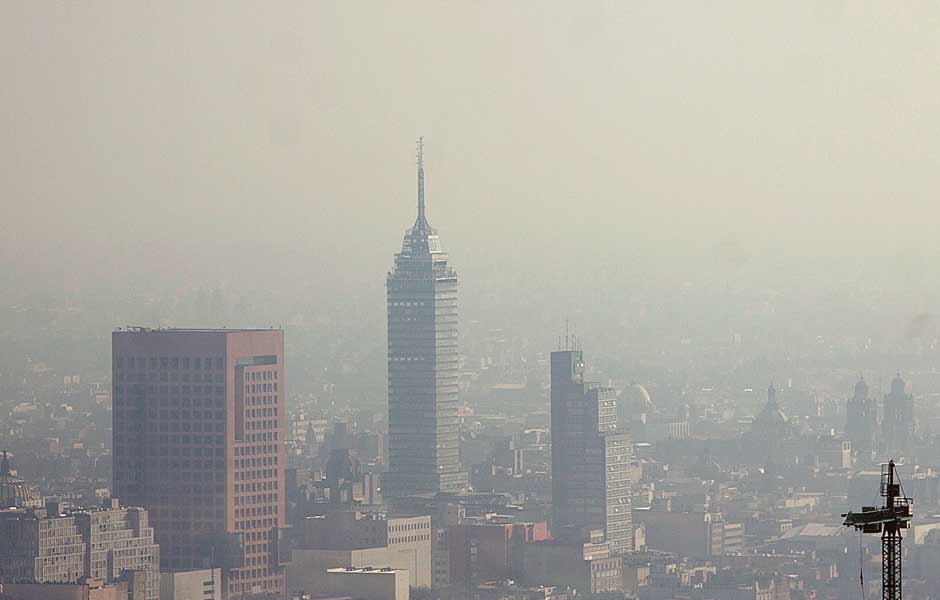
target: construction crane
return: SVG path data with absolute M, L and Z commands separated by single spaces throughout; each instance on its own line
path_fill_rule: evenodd
M 909 528 L 912 517 L 911 506 L 912 498 L 903 496 L 894 461 L 882 465 L 880 492 L 881 497 L 886 498 L 882 508 L 867 506 L 863 507 L 861 512 L 849 512 L 842 515 L 844 526 L 854 528 L 863 533 L 881 533 L 882 545 L 882 600 L 902 600 L 902 539 L 901 530 Z

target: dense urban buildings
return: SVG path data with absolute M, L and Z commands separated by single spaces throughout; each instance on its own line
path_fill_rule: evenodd
M 275 593 L 284 591 L 284 573 L 279 544 L 285 516 L 284 443 L 285 420 L 283 332 L 279 330 L 223 329 L 155 329 L 133 328 L 115 331 L 112 336 L 114 463 L 114 494 L 127 503 L 148 508 L 161 550 L 161 567 L 167 571 L 221 567 L 224 599 L 250 593 Z
M 337 561 L 326 566 L 366 566 L 338 559 L 347 555 L 352 562 L 358 557 L 351 552 L 358 551 L 369 551 L 359 556 L 367 556 L 381 566 L 389 566 L 407 571 L 412 587 L 431 587 L 431 556 L 432 538 L 431 517 L 426 515 L 420 516 L 396 517 L 378 513 L 363 513 L 356 511 L 337 511 L 326 515 L 307 517 L 300 526 L 301 531 L 298 546 L 302 552 L 308 550 L 326 551 L 306 553 L 312 562 L 317 557 Z
M 574 595 L 587 595 L 622 592 L 624 583 L 623 576 L 623 556 L 613 555 L 610 545 L 603 541 L 603 531 L 597 530 L 564 539 L 543 540 L 526 543 L 521 549 L 521 559 L 516 571 L 521 580 L 529 585 L 550 585 L 572 590 Z
M 631 493 L 627 474 L 632 456 L 630 436 L 618 428 L 616 390 L 584 381 L 585 367 L 582 350 L 564 350 L 551 353 L 551 399 L 553 532 L 557 535 L 569 527 L 582 532 L 600 529 L 614 554 L 632 550 L 633 544 L 631 521 Z
M 524 544 L 549 539 L 547 523 L 527 523 L 508 521 L 506 517 L 495 516 L 488 519 L 467 519 L 463 523 L 451 526 L 448 531 L 450 583 L 455 589 L 472 593 L 477 587 L 488 582 L 511 580 L 520 570 Z
M 458 409 L 458 282 L 456 273 L 449 263 L 436 231 L 430 226 L 425 213 L 425 183 L 422 141 L 418 141 L 418 211 L 415 223 L 405 234 L 400 253 L 395 255 L 394 266 L 387 279 L 388 375 L 388 472 L 383 485 L 385 495 L 392 497 L 421 493 L 458 492 L 467 487 L 467 474 L 462 470 L 459 456 Z
M 147 510 L 139 508 L 122 508 L 116 499 L 110 499 L 102 507 L 79 509 L 64 507 L 54 502 L 48 502 L 45 508 L 4 509 L 0 513 L 0 583 L 45 584 L 76 584 L 87 578 L 99 580 L 106 584 L 121 582 L 135 599 L 158 600 L 160 580 L 160 549 L 154 542 L 154 531 L 149 522 Z
M 75 583 L 6 583 L 0 584 L 0 600 L 131 600 L 126 582 L 118 582 L 114 584 L 109 584 L 99 579 L 93 578 L 85 578 L 81 582 Z
M 940 2 L 430 2 L 84 2 L 0 0 L 0 207 L 0 600 L 874 600 L 886 581 L 910 600 L 940 600 L 940 269 L 940 134 Z M 421 127 L 435 138 L 414 157 L 411 132 Z

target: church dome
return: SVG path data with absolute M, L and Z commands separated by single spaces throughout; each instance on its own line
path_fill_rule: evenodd
M 780 409 L 776 401 L 776 394 L 774 386 L 771 384 L 768 389 L 768 399 L 766 404 L 762 411 L 756 417 L 753 424 L 755 429 L 766 431 L 779 429 L 784 427 L 789 423 L 789 419 L 785 413 Z
M 648 413 L 652 407 L 652 403 L 650 395 L 644 386 L 640 384 L 634 384 L 626 390 L 626 399 L 632 409 L 641 413 Z
M 41 498 L 33 485 L 25 480 L 13 475 L 7 454 L 4 450 L 2 454 L 2 463 L 0 463 L 0 508 L 21 507 L 39 507 L 43 504 Z

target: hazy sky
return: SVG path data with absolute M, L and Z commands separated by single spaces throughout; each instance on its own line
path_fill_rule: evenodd
M 63 2 L 6 0 L 0 4 L 0 254 L 4 286 L 43 279 L 81 286 L 136 284 L 155 272 L 167 285 L 290 286 L 381 284 L 414 210 L 414 138 L 426 136 L 429 214 L 459 270 L 479 279 L 498 277 L 509 285 L 538 273 L 640 264 L 650 269 L 723 242 L 748 254 L 886 256 L 905 248 L 932 256 L 936 250 L 940 169 L 940 10 L 934 2 L 398 2 Z

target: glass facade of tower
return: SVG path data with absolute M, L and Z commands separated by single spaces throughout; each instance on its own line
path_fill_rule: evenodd
M 394 268 L 387 276 L 389 444 L 389 470 L 382 485 L 385 496 L 396 497 L 419 493 L 458 492 L 467 488 L 467 477 L 460 464 L 457 408 L 458 398 L 458 278 L 441 247 L 436 231 L 430 227 L 424 215 L 423 186 L 423 167 L 419 167 L 419 213 L 415 225 L 405 233 L 401 252 L 395 255 Z

